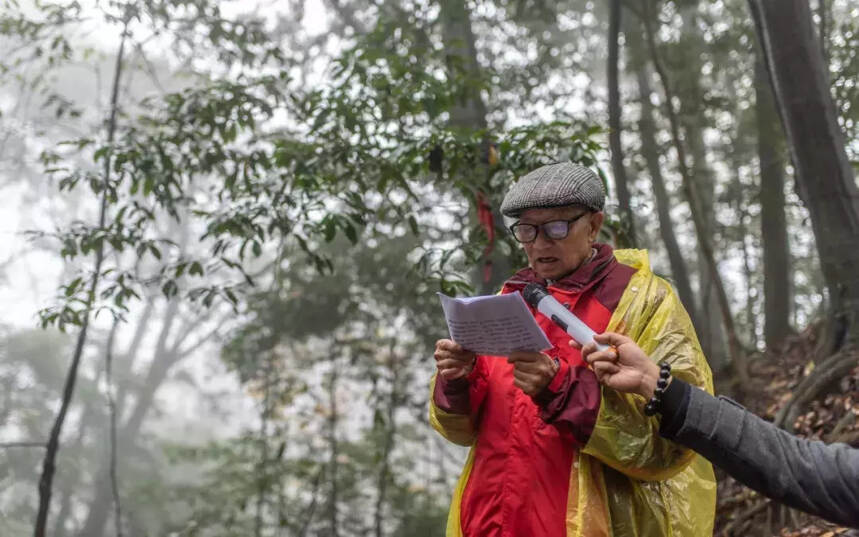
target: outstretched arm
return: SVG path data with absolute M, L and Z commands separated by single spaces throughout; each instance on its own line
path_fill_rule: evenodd
M 660 412 L 662 416 L 660 434 L 694 450 L 724 470 L 737 480 L 767 496 L 792 507 L 817 515 L 837 523 L 859 527 L 859 451 L 843 444 L 828 445 L 793 436 L 756 416 L 732 400 L 722 397 L 717 398 L 678 379 L 673 379 L 665 392 Z M 636 393 L 649 400 L 653 393 L 659 369 L 634 342 L 623 336 L 607 333 L 596 338 L 598 342 L 614 345 L 618 353 L 598 351 L 591 344 L 582 349 L 583 355 L 604 385 L 628 393 Z

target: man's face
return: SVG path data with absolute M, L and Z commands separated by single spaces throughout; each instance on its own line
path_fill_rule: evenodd
M 590 212 L 587 208 L 577 206 L 565 207 L 530 209 L 521 214 L 518 223 L 538 225 L 557 220 L 571 220 L 581 215 L 576 221 L 570 224 L 566 238 L 554 240 L 548 237 L 542 228 L 538 231 L 536 239 L 531 242 L 522 243 L 530 265 L 540 277 L 553 280 L 559 279 L 574 271 L 590 256 L 592 244 L 596 238 L 604 218 L 603 212 Z

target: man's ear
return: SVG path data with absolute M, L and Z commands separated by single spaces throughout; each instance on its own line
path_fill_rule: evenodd
M 589 239 L 591 242 L 595 242 L 604 221 L 605 216 L 603 211 L 596 211 L 591 214 L 589 221 L 590 225 L 589 235 Z

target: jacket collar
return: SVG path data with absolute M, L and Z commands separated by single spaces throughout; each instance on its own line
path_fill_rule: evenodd
M 571 273 L 561 279 L 550 282 L 540 276 L 530 267 L 520 270 L 507 281 L 504 286 L 510 290 L 517 290 L 530 283 L 537 283 L 545 287 L 552 287 L 564 291 L 580 293 L 588 289 L 601 280 L 609 271 L 612 266 L 617 263 L 611 245 L 598 243 L 594 245 L 596 253 L 590 261 L 584 263 Z

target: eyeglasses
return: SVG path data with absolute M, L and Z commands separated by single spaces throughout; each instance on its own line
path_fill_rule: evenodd
M 521 243 L 529 243 L 535 241 L 541 228 L 546 237 L 553 240 L 560 240 L 568 237 L 570 226 L 589 212 L 584 212 L 571 219 L 565 220 L 552 220 L 538 225 L 518 222 L 510 226 L 510 230 L 517 241 Z

